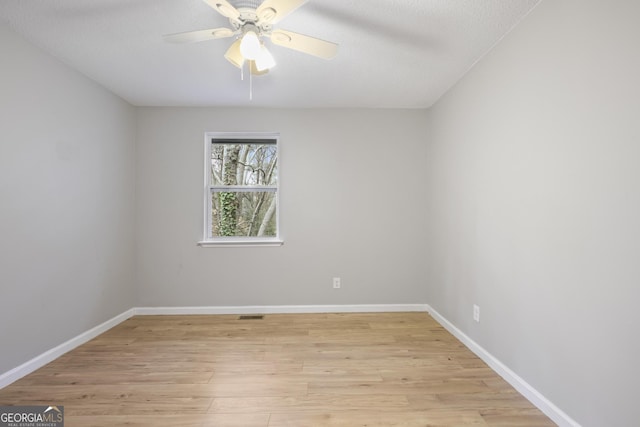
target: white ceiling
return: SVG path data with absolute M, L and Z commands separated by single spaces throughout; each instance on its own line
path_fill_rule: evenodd
M 240 71 L 222 57 L 233 39 L 222 39 L 183 45 L 165 43 L 161 36 L 165 34 L 227 26 L 229 21 L 201 0 L 0 0 L 0 20 L 25 38 L 101 84 L 135 106 L 221 106 L 422 108 L 431 106 L 541 0 L 310 0 L 275 26 L 339 43 L 338 56 L 328 61 L 267 43 L 278 64 L 268 75 L 252 78 L 253 100 L 249 100 L 249 80 L 240 81 Z

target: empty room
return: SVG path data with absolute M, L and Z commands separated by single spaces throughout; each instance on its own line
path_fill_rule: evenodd
M 0 11 L 0 426 L 240 426 L 244 427 L 367 426 L 548 426 L 625 427 L 640 425 L 636 387 L 640 382 L 640 162 L 640 2 L 629 0 L 363 0 L 1 0 Z

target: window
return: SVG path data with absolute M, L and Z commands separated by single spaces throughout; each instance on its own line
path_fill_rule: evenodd
M 205 226 L 204 239 L 199 245 L 206 246 L 229 245 L 280 245 L 278 201 L 278 134 L 265 134 L 207 133 L 205 137 Z

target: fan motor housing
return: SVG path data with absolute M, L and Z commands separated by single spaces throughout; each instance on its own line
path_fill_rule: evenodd
M 272 26 L 269 24 L 263 22 L 257 14 L 255 9 L 241 7 L 237 9 L 240 15 L 238 20 L 229 19 L 230 23 L 235 30 L 242 30 L 247 25 L 251 25 L 255 27 L 259 36 L 271 34 Z M 265 19 L 270 19 L 269 13 L 273 13 L 275 16 L 275 11 L 269 7 L 263 13 Z

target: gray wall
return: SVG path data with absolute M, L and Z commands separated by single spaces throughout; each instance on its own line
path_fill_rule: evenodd
M 407 303 L 428 303 L 584 426 L 625 426 L 637 423 L 635 395 L 640 351 L 637 337 L 640 264 L 640 172 L 636 162 L 640 157 L 640 70 L 639 29 L 640 3 L 556 0 L 543 2 L 431 110 L 293 110 L 133 108 L 0 27 L 0 48 L 6 59 L 0 69 L 0 139 L 0 287 L 1 373 L 133 306 L 161 306 Z M 203 138 L 204 131 L 281 131 L 282 186 L 281 217 L 285 246 L 273 248 L 201 248 Z M 471 320 L 473 302 L 481 305 L 481 323 Z M 342 276 L 344 289 L 331 290 L 331 276 Z
M 425 195 L 421 188 L 424 182 L 425 112 L 417 110 L 324 110 L 141 108 L 138 113 L 137 210 L 137 304 L 141 306 L 186 306 L 413 303 L 425 303 L 424 275 L 422 268 Z M 202 238 L 203 208 L 203 157 L 205 131 L 280 131 L 281 228 L 285 243 L 282 247 L 203 248 L 195 245 Z M 342 276 L 342 290 L 332 290 L 332 276 Z
M 640 186 L 640 50 L 639 1 L 544 1 L 429 112 L 433 139 L 428 152 L 429 206 L 428 299 L 434 308 L 584 426 L 629 426 L 638 424 L 637 398 L 640 312 Z M 472 322 L 472 303 L 481 306 L 481 323 Z
M 5 27 L 0 25 L 0 50 L 2 57 L 0 74 L 0 372 L 5 372 L 128 309 L 133 305 L 133 256 L 135 133 L 135 110 L 126 103 L 24 41 Z

